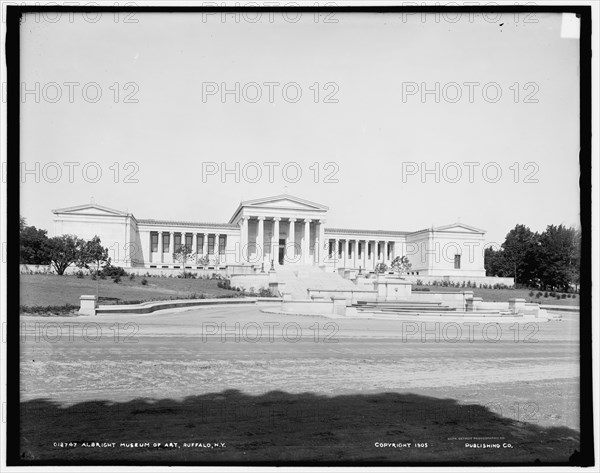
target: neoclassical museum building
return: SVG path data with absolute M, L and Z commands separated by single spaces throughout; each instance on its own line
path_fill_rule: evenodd
M 243 266 L 268 269 L 280 265 L 317 265 L 332 269 L 345 268 L 372 271 L 378 263 L 390 264 L 396 256 L 407 256 L 412 266 L 407 275 L 437 277 L 485 277 L 484 262 L 484 230 L 460 223 L 413 231 L 400 231 L 332 228 L 326 226 L 329 207 L 290 195 L 281 195 L 241 202 L 227 223 L 209 223 L 163 219 L 136 218 L 133 214 L 92 203 L 54 210 L 54 235 L 73 234 L 85 239 L 98 235 L 103 245 L 107 247 L 113 264 L 129 268 L 180 269 L 183 263 L 173 257 L 177 249 L 185 245 L 192 252 L 184 266 L 190 269 Z

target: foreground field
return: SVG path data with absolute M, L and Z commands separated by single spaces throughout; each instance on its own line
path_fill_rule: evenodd
M 143 301 L 155 299 L 165 299 L 183 297 L 189 297 L 193 294 L 203 294 L 207 297 L 218 297 L 232 294 L 235 292 L 217 287 L 218 280 L 200 279 L 156 278 L 147 278 L 147 285 L 141 285 L 143 277 L 137 276 L 132 280 L 124 276 L 120 283 L 114 283 L 112 279 L 98 280 L 100 298 L 103 303 L 122 301 Z M 88 277 L 80 279 L 72 275 L 67 276 L 49 275 L 33 275 L 21 274 L 20 279 L 20 306 L 57 306 L 68 304 L 79 306 L 79 299 L 82 294 L 96 294 L 96 286 L 97 282 Z
M 467 325 L 378 320 L 335 320 L 313 317 L 284 318 L 259 312 L 255 305 L 188 310 L 169 314 L 132 317 L 56 318 L 23 317 L 21 370 L 23 458 L 28 460 L 194 462 L 369 462 L 567 462 L 579 445 L 578 400 L 578 319 L 571 313 L 561 322 L 521 325 Z M 95 447 L 83 442 L 107 443 Z

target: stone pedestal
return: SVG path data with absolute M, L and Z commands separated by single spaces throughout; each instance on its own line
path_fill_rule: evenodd
M 405 300 L 410 299 L 412 291 L 411 283 L 403 280 L 393 279 L 378 278 L 373 281 L 373 286 L 377 293 L 379 299 L 387 301 L 400 300 Z
M 95 295 L 80 295 L 80 304 L 79 315 L 96 315 L 97 300 Z
M 333 314 L 340 315 L 345 315 L 346 313 L 346 297 L 342 296 L 332 296 L 331 299 L 333 303 L 333 307 L 332 310 Z
M 474 302 L 472 298 L 468 298 L 466 299 L 465 300 L 465 311 L 468 312 L 472 312 L 474 304 L 472 303 Z
M 523 312 L 524 307 L 525 309 L 525 304 L 526 300 L 522 298 L 511 298 L 513 299 L 509 299 L 509 309 L 511 313 L 516 314 L 520 312 Z

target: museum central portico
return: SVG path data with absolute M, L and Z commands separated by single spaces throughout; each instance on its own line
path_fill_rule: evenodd
M 326 245 L 324 236 L 326 216 L 328 207 L 291 196 L 285 195 L 242 202 L 228 223 L 237 224 L 240 229 L 241 262 L 246 263 L 259 264 L 263 263 L 286 264 L 322 264 L 326 255 Z

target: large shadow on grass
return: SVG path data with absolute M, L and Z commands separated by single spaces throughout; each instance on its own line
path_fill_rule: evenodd
M 435 398 L 412 394 L 387 393 L 360 395 L 319 396 L 311 393 L 295 394 L 277 391 L 255 396 L 232 390 L 189 397 L 182 400 L 164 399 L 158 400 L 140 399 L 119 403 L 104 401 L 83 402 L 68 407 L 43 399 L 21 403 L 21 461 L 25 463 L 62 464 L 268 464 L 420 464 L 427 463 L 496 464 L 565 464 L 578 462 L 579 433 L 569 428 L 546 428 L 533 423 L 525 423 L 501 416 L 480 405 L 459 405 L 456 400 Z M 116 443 L 115 447 L 82 445 L 83 442 Z M 58 442 L 77 442 L 77 446 L 62 445 Z M 464 445 L 480 444 L 475 449 Z M 384 443 L 397 445 L 383 447 Z

